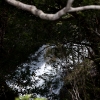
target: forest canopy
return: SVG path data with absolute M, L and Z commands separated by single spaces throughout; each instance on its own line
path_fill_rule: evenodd
M 12 93 L 12 90 L 7 87 L 6 80 L 10 77 L 7 77 L 16 70 L 17 66 L 25 62 L 25 61 L 29 62 L 29 60 L 31 60 L 27 58 L 40 48 L 43 45 L 55 46 L 55 48 L 49 49 L 46 53 L 45 57 L 50 57 L 49 64 L 53 65 L 57 64 L 55 59 L 59 59 L 61 60 L 63 59 L 67 61 L 69 59 L 69 55 L 71 55 L 70 58 L 74 62 L 70 65 L 74 68 L 75 68 L 73 72 L 65 76 L 65 85 L 63 86 L 67 88 L 70 86 L 71 90 L 64 93 L 69 93 L 69 97 L 63 97 L 62 94 L 65 91 L 63 87 L 61 94 L 61 98 L 68 98 L 68 100 L 71 100 L 71 98 L 74 97 L 72 100 L 73 100 L 79 95 L 80 96 L 78 100 L 82 99 L 83 100 L 95 100 L 93 99 L 99 100 L 100 98 L 99 93 L 100 95 L 100 39 L 100 1 L 98 0 L 43 0 L 18 0 L 20 1 L 12 0 L 1 0 L 0 3 L 0 81 L 0 94 L 2 94 L 0 98 L 5 97 L 2 93 L 3 90 L 8 96 L 8 93 Z M 77 96 L 75 97 L 74 93 L 73 89 L 77 92 Z M 68 64 L 66 64 L 62 67 L 67 68 L 68 68 Z M 80 63 L 76 63 L 76 58 L 77 60 Z M 77 87 L 73 87 L 74 84 Z M 63 65 L 62 64 L 58 62 L 58 64 L 59 64 Z M 81 80 L 81 76 L 82 78 L 84 80 Z M 82 59 L 81 63 L 80 59 Z M 82 68 L 79 66 L 83 66 Z M 86 69 L 90 69 L 89 71 Z M 70 83 L 66 83 L 67 81 Z M 83 81 L 84 85 L 82 83 Z

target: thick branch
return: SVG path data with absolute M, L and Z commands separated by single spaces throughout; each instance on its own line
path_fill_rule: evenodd
M 12 5 L 22 9 L 25 10 L 29 11 L 33 14 L 40 17 L 41 19 L 50 20 L 56 20 L 60 18 L 62 16 L 68 12 L 72 12 L 85 10 L 90 9 L 100 9 L 100 6 L 94 5 L 85 6 L 81 7 L 72 8 L 72 4 L 74 0 L 68 0 L 66 7 L 65 7 L 57 12 L 58 13 L 53 14 L 49 14 L 45 13 L 41 10 L 36 8 L 36 6 L 32 5 L 25 4 L 19 1 L 15 0 L 6 0 L 8 3 Z
M 74 0 L 68 0 L 67 5 L 66 7 L 65 7 L 61 10 L 54 14 L 47 14 L 45 13 L 41 10 L 37 9 L 36 6 L 32 5 L 25 4 L 19 1 L 13 0 L 6 0 L 8 3 L 24 10 L 25 10 L 29 11 L 33 14 L 40 17 L 40 18 L 48 20 L 57 20 L 58 19 L 67 12 L 70 8 L 73 1 Z

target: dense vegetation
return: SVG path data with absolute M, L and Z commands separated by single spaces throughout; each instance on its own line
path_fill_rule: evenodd
M 51 65 L 56 66 L 54 58 L 65 59 L 67 60 L 70 54 L 72 56 L 73 62 L 68 68 L 67 64 L 61 67 L 66 67 L 67 71 L 67 74 L 64 79 L 65 83 L 62 89 L 61 90 L 60 97 L 59 95 L 60 100 L 65 100 L 66 98 L 69 100 L 75 100 L 75 98 L 79 98 L 76 100 L 99 100 L 100 98 L 99 93 L 100 95 L 100 33 L 100 10 L 88 10 L 80 12 L 67 13 L 66 15 L 59 19 L 55 21 L 48 21 L 40 19 L 36 16 L 33 15 L 26 11 L 21 10 L 8 4 L 3 0 L 1 0 L 0 3 L 0 99 L 5 100 L 3 99 L 10 100 L 14 100 L 14 97 L 17 96 L 17 93 L 9 88 L 6 83 L 9 74 L 13 73 L 19 64 L 23 63 L 24 61 L 28 61 L 28 57 L 29 55 L 34 53 L 39 47 L 45 44 L 52 45 L 57 45 L 55 46 L 57 47 L 52 50 L 48 50 L 46 57 L 47 56 L 52 55 L 52 56 L 49 62 Z M 26 3 L 33 4 L 35 5 L 46 12 L 50 13 L 54 13 L 65 6 L 66 4 L 66 0 L 19 0 Z M 73 5 L 76 6 L 86 5 L 93 4 L 100 5 L 100 4 L 99 0 L 76 0 Z M 71 66 L 73 66 L 73 71 L 70 71 L 70 69 L 67 69 Z M 73 46 L 76 44 L 77 49 L 76 50 Z M 77 58 L 79 63 L 76 63 L 75 61 Z M 86 47 L 86 51 L 82 50 Z M 12 98 L 9 97 L 13 94 Z M 82 58 L 82 62 L 79 61 Z M 80 51 L 80 47 L 82 51 Z M 87 55 L 84 53 L 88 53 Z M 69 46 L 64 46 L 67 45 Z

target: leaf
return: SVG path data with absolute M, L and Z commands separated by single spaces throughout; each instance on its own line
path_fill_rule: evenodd
M 48 100 L 45 98 L 37 98 L 34 100 Z

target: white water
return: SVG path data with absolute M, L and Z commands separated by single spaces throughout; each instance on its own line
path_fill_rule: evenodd
M 44 57 L 45 52 L 44 48 L 46 47 L 45 45 L 41 47 L 34 55 L 30 56 L 31 59 L 33 59 L 37 56 L 38 56 L 36 61 L 34 60 L 32 60 L 32 61 L 28 63 L 24 63 L 21 68 L 20 65 L 16 71 L 15 70 L 15 75 L 12 80 L 7 81 L 7 83 L 12 89 L 17 90 L 18 90 L 19 93 L 24 92 L 22 93 L 27 93 L 27 90 L 30 90 L 30 92 L 28 91 L 29 94 L 34 94 L 34 93 L 38 96 L 41 96 L 41 95 L 37 93 L 36 92 L 32 93 L 34 92 L 31 92 L 31 90 L 39 87 L 39 88 L 44 89 L 44 88 L 47 83 L 47 82 L 51 82 L 52 83 L 48 86 L 47 90 L 48 88 L 48 93 L 47 95 L 51 95 L 54 94 L 58 95 L 60 90 L 63 85 L 63 81 L 61 81 L 62 77 L 61 78 L 62 70 L 61 70 L 59 65 L 58 68 L 54 68 L 46 63 Z M 22 82 L 23 84 L 27 82 L 28 78 L 29 80 L 29 84 L 28 84 L 24 86 L 19 83 Z M 23 79 L 22 73 L 24 74 L 28 72 L 27 71 L 29 72 L 27 76 L 27 73 L 26 76 L 25 75 Z M 39 53 L 41 50 L 42 52 L 39 55 Z M 46 95 L 43 95 L 42 96 L 45 96 L 46 98 Z M 56 87 L 55 85 L 56 82 Z
M 64 75 L 63 70 L 64 72 L 63 67 L 62 69 L 60 65 L 57 65 L 57 68 L 52 67 L 52 66 L 47 64 L 44 58 L 44 55 L 47 49 L 43 49 L 47 47 L 47 45 L 43 45 L 35 54 L 30 56 L 31 62 L 28 63 L 28 62 L 22 64 L 22 66 L 19 66 L 17 70 L 16 69 L 15 74 L 12 79 L 13 80 L 8 80 L 7 83 L 12 89 L 17 90 L 18 90 L 19 94 L 20 93 L 26 94 L 24 93 L 32 94 L 36 94 L 38 96 L 48 97 L 52 95 L 52 94 L 59 95 L 60 90 L 63 85 L 63 73 Z M 66 66 L 73 63 L 72 59 L 72 55 L 70 55 L 68 59 L 68 62 L 65 61 L 67 60 L 60 61 L 62 60 L 59 60 L 60 64 L 62 64 L 64 67 L 66 63 L 67 64 Z M 47 93 L 41 95 L 41 93 L 40 93 L 34 90 L 37 89 L 38 88 L 43 90 L 46 86 Z M 81 51 L 86 57 L 88 54 L 89 53 L 84 53 L 86 49 L 83 49 L 83 52 L 82 49 L 80 49 L 80 53 Z M 75 58 L 75 62 L 78 62 L 78 60 L 79 59 Z M 77 49 L 76 46 L 73 46 L 73 48 Z M 80 58 L 80 62 L 82 61 Z M 30 91 L 32 90 L 35 89 L 33 90 L 35 91 Z M 54 47 L 49 47 L 52 48 Z M 76 55 L 78 56 L 77 53 Z M 47 84 L 50 83 L 49 85 Z M 25 87 L 24 85 L 25 83 Z M 50 100 L 52 100 L 51 98 Z

